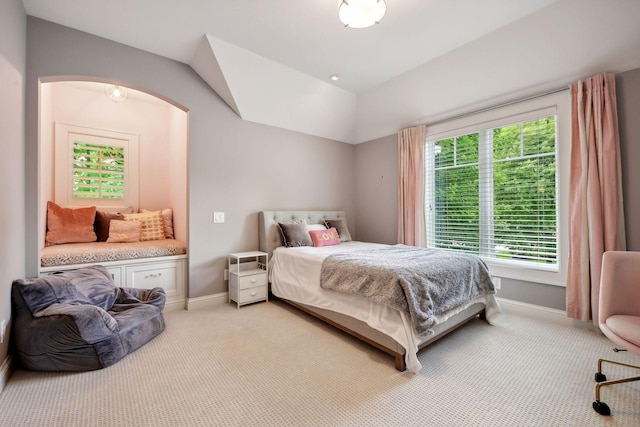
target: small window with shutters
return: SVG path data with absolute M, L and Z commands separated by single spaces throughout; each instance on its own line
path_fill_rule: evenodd
M 101 129 L 96 129 L 56 123 L 55 202 L 63 206 L 82 206 L 93 205 L 104 208 L 124 209 L 128 207 L 138 208 L 138 135 Z
M 76 141 L 73 145 L 73 198 L 110 199 L 125 200 L 125 177 L 126 171 L 125 148 L 121 146 L 109 146 L 92 144 Z

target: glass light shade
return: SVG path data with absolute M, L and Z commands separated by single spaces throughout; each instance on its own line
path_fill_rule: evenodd
M 339 18 L 345 26 L 353 28 L 364 28 L 379 23 L 384 16 L 387 8 L 385 0 L 343 0 L 338 10 Z
M 107 95 L 112 101 L 117 102 L 123 102 L 127 97 L 128 93 L 128 89 L 124 87 L 117 85 L 106 85 L 105 91 Z

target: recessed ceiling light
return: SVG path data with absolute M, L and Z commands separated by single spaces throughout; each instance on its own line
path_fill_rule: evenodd
M 333 74 L 329 76 L 332 81 L 336 81 L 339 80 L 340 76 L 339 74 Z

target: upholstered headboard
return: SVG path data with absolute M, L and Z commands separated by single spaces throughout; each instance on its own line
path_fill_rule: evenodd
M 278 222 L 289 222 L 293 220 L 305 219 L 308 224 L 321 224 L 326 219 L 342 219 L 346 226 L 347 224 L 346 215 L 344 211 L 263 211 L 259 212 L 259 240 L 260 250 L 268 253 L 270 258 L 274 249 L 282 245 L 281 235 L 278 229 Z

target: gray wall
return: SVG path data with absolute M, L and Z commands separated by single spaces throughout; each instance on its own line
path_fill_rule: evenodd
M 358 239 L 387 243 L 395 243 L 397 228 L 397 174 L 398 169 L 397 136 L 393 135 L 356 145 L 356 217 L 358 221 Z M 623 175 L 623 184 L 628 250 L 640 250 L 640 210 L 640 193 L 636 184 L 640 181 L 640 169 L 636 164 L 640 156 L 640 68 L 618 74 L 616 79 L 618 102 Z M 502 278 L 502 289 L 498 291 L 498 297 L 562 310 L 566 308 L 566 296 L 564 287 L 522 281 Z
M 25 41 L 25 15 L 19 0 L 3 4 L 0 16 L 0 70 L 3 80 L 2 116 L 4 121 L 1 129 L 3 149 L 15 159 L 26 159 L 24 183 L 22 162 L 13 162 L 3 169 L 2 194 L 9 201 L 0 208 L 3 237 L 0 277 L 7 296 L 10 279 L 36 273 L 39 242 L 35 230 L 39 209 L 37 196 L 38 188 L 38 80 L 70 76 L 117 80 L 124 84 L 172 99 L 189 109 L 190 155 L 189 196 L 190 298 L 226 291 L 222 275 L 227 252 L 258 248 L 257 211 L 264 209 L 346 209 L 351 229 L 357 239 L 395 243 L 397 224 L 397 159 L 396 136 L 392 135 L 355 146 L 243 121 L 237 117 L 187 65 L 29 16 Z M 640 225 L 633 221 L 640 212 L 640 196 L 631 191 L 633 182 L 638 182 L 632 161 L 638 158 L 639 121 L 640 69 L 618 75 L 618 89 L 628 243 L 629 249 L 640 250 Z M 500 296 L 564 310 L 564 288 L 503 279 Z M 226 224 L 211 224 L 213 210 L 226 212 Z M 7 298 L 0 305 L 0 320 L 9 313 Z M 23 253 L 25 223 L 26 227 L 26 261 L 16 254 Z M 26 123 L 21 113 L 23 104 L 26 108 Z M 26 86 L 26 99 L 20 96 Z M 27 144 L 22 145 L 24 130 Z
M 189 66 L 178 62 L 36 18 L 28 17 L 27 26 L 26 131 L 27 157 L 27 222 L 30 226 L 27 236 L 27 274 L 35 274 L 39 243 L 34 229 L 37 222 L 36 212 L 44 207 L 37 204 L 38 144 L 38 80 L 62 76 L 74 76 L 117 80 L 124 85 L 163 96 L 189 109 L 189 298 L 204 296 L 227 291 L 223 276 L 227 253 L 258 249 L 258 211 L 278 209 L 346 209 L 350 227 L 357 234 L 354 197 L 354 146 L 330 140 L 244 121 L 234 114 Z M 225 224 L 212 224 L 212 211 L 222 211 L 226 213 Z
M 0 197 L 3 202 L 0 206 L 0 292 L 0 321 L 4 320 L 9 321 L 11 312 L 10 295 L 11 282 L 15 279 L 23 277 L 25 273 L 24 244 L 25 223 L 24 184 L 24 128 L 25 124 L 24 113 L 24 88 L 26 40 L 26 15 L 20 0 L 3 0 L 0 11 L 0 146 L 5 160 L 0 170 Z M 0 346 L 0 367 L 8 354 L 9 324 L 4 342 Z
M 640 251 L 640 188 L 638 184 L 640 180 L 640 169 L 637 164 L 640 159 L 640 68 L 616 75 L 620 137 L 621 143 L 625 219 L 627 243 L 627 250 Z
M 398 193 L 398 170 L 397 135 L 393 135 L 356 145 L 356 172 L 355 176 L 356 196 L 356 217 L 358 225 L 358 240 L 392 244 L 397 243 L 397 231 L 398 217 L 397 213 Z

